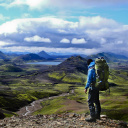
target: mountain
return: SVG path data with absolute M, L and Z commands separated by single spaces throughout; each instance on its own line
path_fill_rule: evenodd
M 47 59 L 44 58 L 39 56 L 39 55 L 33 53 L 29 53 L 31 54 L 22 55 L 18 57 L 17 57 L 12 61 L 15 62 L 27 62 L 38 61 L 42 61 Z
M 108 53 L 107 52 L 108 56 L 115 58 L 114 57 L 118 59 L 128 59 L 128 57 L 127 57 L 124 55 L 117 54 L 113 53 Z
M 94 60 L 99 57 L 104 57 L 105 58 L 107 62 L 117 62 L 121 60 L 128 60 L 128 56 L 127 58 L 126 56 L 113 53 L 109 53 L 101 52 L 103 53 L 99 53 L 94 55 L 87 56 L 86 59 L 89 59 L 90 58 Z
M 54 70 L 59 71 L 61 71 L 70 72 L 68 73 L 78 71 L 83 73 L 87 73 L 88 68 L 87 65 L 87 60 L 84 58 L 80 56 L 73 56 L 67 59 L 56 67 Z
M 24 54 L 11 53 L 3 53 L 6 55 L 11 59 L 12 59 L 19 56 L 24 55 Z
M 13 52 L 9 51 L 11 52 L 6 52 L 3 54 L 9 55 L 14 54 L 20 56 L 18 55 L 23 55 L 31 53 L 29 52 Z
M 4 54 L 4 53 L 0 51 L 0 59 L 8 59 L 8 56 Z
M 53 53 L 50 53 L 49 54 L 44 51 L 42 51 L 38 53 L 38 55 L 44 58 L 49 60 L 54 60 L 57 59 L 58 60 L 58 59 L 60 60 L 60 59 L 63 59 L 63 60 L 66 59 L 70 57 L 73 56 L 73 55 L 67 55 L 67 54 L 65 55 L 65 54 L 61 54 L 61 53 L 55 53 L 54 51 Z M 76 56 L 74 55 L 74 56 Z
M 68 58 L 72 56 L 80 56 L 84 58 L 87 56 L 83 54 L 79 54 L 67 53 L 62 53 L 50 52 L 49 55 L 55 58 L 63 58 L 61 59 L 66 58 Z
M 44 51 L 42 51 L 38 53 L 39 56 L 44 58 L 47 59 L 52 59 L 53 57 L 48 54 Z
M 84 58 L 86 58 L 88 56 L 84 54 L 74 54 L 71 56 L 80 56 Z
M 14 64 L 3 64 L 5 65 L 1 65 L 0 70 L 4 72 L 22 72 L 23 70 L 21 68 Z

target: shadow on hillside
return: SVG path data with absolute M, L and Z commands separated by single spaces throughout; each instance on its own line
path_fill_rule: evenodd
M 118 86 L 117 84 L 113 83 L 109 83 L 110 88 L 111 87 Z

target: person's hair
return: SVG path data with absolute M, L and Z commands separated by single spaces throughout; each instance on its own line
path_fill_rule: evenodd
M 87 65 L 90 65 L 91 61 L 92 62 L 94 61 L 92 59 L 88 59 L 87 61 Z

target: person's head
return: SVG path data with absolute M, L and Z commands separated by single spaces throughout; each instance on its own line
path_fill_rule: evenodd
M 92 62 L 94 61 L 92 59 L 88 59 L 87 61 L 87 65 L 90 65 L 91 61 Z

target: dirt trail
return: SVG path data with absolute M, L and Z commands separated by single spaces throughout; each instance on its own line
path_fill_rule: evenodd
M 30 104 L 20 109 L 17 113 L 19 116 L 23 116 L 32 115 L 30 114 L 42 108 L 41 104 L 39 104 L 43 101 L 46 101 L 47 100 L 56 98 L 62 96 L 67 96 L 74 93 L 74 90 L 70 90 L 70 93 L 63 93 L 57 96 L 53 96 L 46 98 L 41 99 L 34 101 Z

